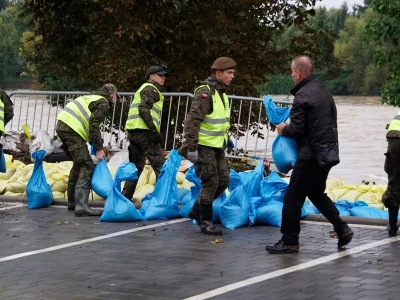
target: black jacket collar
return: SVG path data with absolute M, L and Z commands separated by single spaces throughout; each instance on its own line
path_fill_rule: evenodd
M 316 78 L 317 77 L 313 74 L 310 75 L 297 84 L 290 92 L 293 96 L 294 95 L 307 83 L 312 80 Z

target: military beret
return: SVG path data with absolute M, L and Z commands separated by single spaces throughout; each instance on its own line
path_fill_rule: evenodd
M 217 70 L 234 69 L 236 66 L 236 62 L 232 59 L 228 57 L 220 57 L 216 59 L 210 69 Z

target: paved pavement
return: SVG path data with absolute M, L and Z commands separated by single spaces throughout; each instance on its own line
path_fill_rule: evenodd
M 359 299 L 400 299 L 400 237 L 388 239 L 384 227 L 360 225 L 351 226 L 356 235 L 346 251 L 338 252 L 335 239 L 328 236 L 332 226 L 322 223 L 306 222 L 302 224 L 301 245 L 299 254 L 273 255 L 264 251 L 265 243 L 275 243 L 280 237 L 279 228 L 263 226 L 241 228 L 234 230 L 223 229 L 222 243 L 213 243 L 218 238 L 201 234 L 198 228 L 186 219 L 122 223 L 99 223 L 97 218 L 77 218 L 64 207 L 54 206 L 38 210 L 30 210 L 25 206 L 18 206 L 9 203 L 0 206 L 0 299 L 199 299 Z

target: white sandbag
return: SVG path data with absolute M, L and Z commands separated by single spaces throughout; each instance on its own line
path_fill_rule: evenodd
M 45 150 L 47 155 L 53 152 L 54 148 L 52 144 L 52 139 L 48 132 L 47 132 L 43 130 L 38 130 L 38 131 L 34 133 L 31 137 L 32 141 L 29 145 L 29 150 L 31 154 L 39 150 Z

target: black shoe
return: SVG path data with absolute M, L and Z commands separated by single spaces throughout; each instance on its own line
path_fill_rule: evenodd
M 392 227 L 388 225 L 387 228 L 388 232 L 388 236 L 390 237 L 394 237 L 397 236 L 397 232 L 399 228 L 399 226 L 397 226 L 393 228 Z
M 265 247 L 266 251 L 267 251 L 274 254 L 294 253 L 300 252 L 299 251 L 299 245 L 289 245 L 285 244 L 283 240 L 280 240 L 272 246 L 268 246 L 268 245 Z
M 213 235 L 221 235 L 223 234 L 222 230 L 217 228 L 212 222 L 207 221 L 203 221 L 201 224 L 201 232 L 206 234 Z
M 342 232 L 343 233 L 338 234 L 338 248 L 341 248 L 350 243 L 353 237 L 354 233 L 347 225 L 346 226 Z

